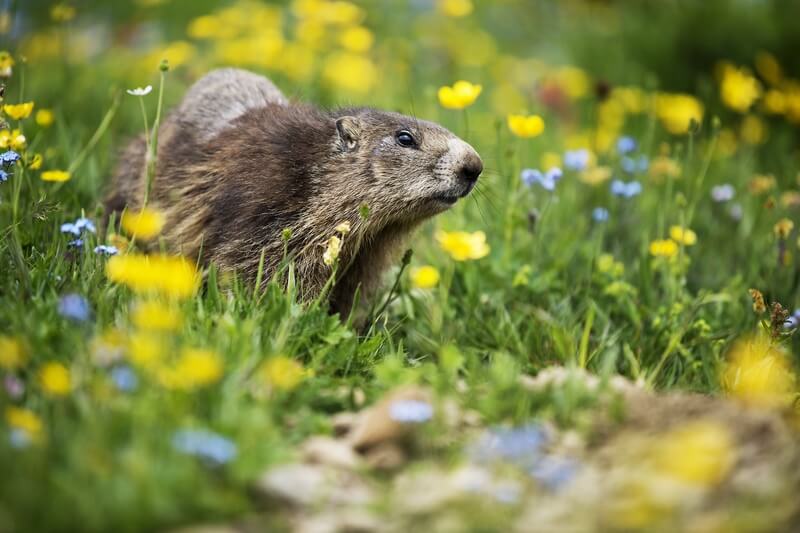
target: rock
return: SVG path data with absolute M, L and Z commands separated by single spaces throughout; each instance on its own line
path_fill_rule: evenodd
M 392 406 L 397 403 L 404 402 L 416 402 L 431 405 L 430 395 L 427 390 L 417 387 L 405 387 L 389 393 L 380 401 L 360 414 L 347 438 L 350 443 L 356 450 L 361 452 L 382 442 L 399 440 L 409 434 L 416 427 L 415 423 L 398 421 L 392 414 Z
M 276 499 L 297 507 L 306 507 L 316 504 L 339 505 L 366 505 L 372 502 L 374 495 L 370 486 L 356 474 L 321 465 L 296 464 L 280 465 L 268 471 L 259 478 L 255 485 L 256 491 L 269 499 Z
M 301 447 L 301 452 L 305 463 L 326 465 L 348 470 L 354 470 L 360 467 L 362 463 L 361 459 L 347 442 L 323 436 L 316 436 L 310 438 L 303 443 Z

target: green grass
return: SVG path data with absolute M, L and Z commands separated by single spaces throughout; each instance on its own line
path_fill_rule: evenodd
M 516 378 L 553 365 L 578 366 L 602 375 L 621 374 L 659 389 L 717 393 L 727 346 L 758 325 L 747 290 L 753 286 L 791 311 L 798 301 L 796 232 L 787 239 L 788 260 L 780 265 L 773 226 L 781 217 L 797 218 L 797 208 L 781 203 L 781 193 L 798 189 L 797 124 L 764 115 L 770 134 L 762 145 L 739 143 L 735 153 L 722 153 L 716 140 L 721 128 L 735 131 L 742 118 L 722 105 L 709 63 L 675 77 L 654 57 L 670 58 L 669 35 L 626 35 L 606 67 L 585 51 L 603 40 L 602 28 L 645 26 L 652 15 L 624 2 L 607 8 L 523 2 L 481 3 L 465 20 L 418 13 L 401 1 L 385 9 L 366 3 L 364 24 L 375 33 L 376 43 L 367 54 L 381 70 L 376 86 L 362 94 L 326 81 L 322 51 L 307 78 L 294 79 L 284 67 L 243 65 L 269 75 L 288 94 L 323 105 L 369 104 L 436 120 L 471 142 L 483 157 L 486 168 L 476 195 L 423 226 L 411 242 L 411 267 L 434 265 L 442 275 L 435 289 L 413 288 L 408 269 L 389 272 L 378 303 L 384 302 L 395 278 L 399 281 L 390 303 L 361 331 L 328 312 L 323 302 L 301 303 L 285 283 L 287 270 L 259 289 L 210 269 L 197 296 L 177 304 L 184 325 L 166 336 L 171 346 L 210 349 L 224 360 L 224 376 L 210 386 L 187 391 L 169 390 L 136 367 L 140 385 L 131 393 L 113 387 L 109 367 L 97 363 L 97 338 L 115 329 L 125 338 L 137 332 L 129 314 L 138 297 L 105 277 L 106 259 L 91 251 L 105 236 L 88 235 L 82 249 L 70 249 L 58 226 L 83 215 L 97 222 L 102 218 L 101 199 L 120 147 L 144 128 L 138 101 L 122 89 L 154 83 L 157 89 L 143 101 L 151 124 L 156 110 L 161 45 L 185 39 L 196 51 L 165 74 L 164 106 L 170 110 L 193 79 L 220 63 L 214 43 L 185 36 L 190 19 L 213 10 L 212 3 L 175 2 L 146 7 L 137 2 L 111 10 L 103 3 L 80 5 L 74 21 L 50 22 L 44 1 L 10 12 L 26 24 L 3 40 L 17 62 L 6 86 L 5 103 L 29 102 L 55 111 L 55 123 L 45 129 L 29 118 L 19 123 L 28 140 L 25 154 L 43 153 L 46 169 L 72 169 L 73 179 L 61 184 L 41 181 L 39 171 L 18 166 L 0 189 L 0 333 L 20 341 L 29 359 L 23 367 L 2 370 L 25 383 L 21 398 L 0 392 L 0 407 L 25 406 L 43 420 L 41 440 L 15 448 L 7 423 L 0 424 L 0 531 L 143 530 L 244 516 L 257 509 L 246 489 L 265 468 L 289 459 L 306 436 L 331 432 L 331 414 L 359 409 L 362 392 L 370 403 L 398 385 L 417 383 L 480 413 L 486 426 L 548 418 L 565 427 L 579 426 L 581 410 L 593 400 L 569 389 L 540 397 L 521 388 Z M 617 133 L 633 136 L 652 162 L 666 146 L 681 169 L 680 179 L 656 179 L 648 172 L 626 176 L 614 148 L 596 157 L 618 177 L 642 182 L 643 194 L 627 200 L 613 196 L 608 181 L 592 187 L 567 170 L 554 193 L 521 185 L 520 170 L 538 167 L 545 152 L 563 153 L 571 136 L 596 129 L 600 103 L 593 91 L 595 81 L 695 92 L 707 107 L 702 126 L 692 135 L 670 135 L 651 112 L 627 115 Z M 214 469 L 174 449 L 170 441 L 175 430 L 208 428 L 237 443 L 236 459 Z M 559 65 L 584 60 L 590 89 L 560 112 L 543 104 L 535 85 Z M 545 116 L 546 133 L 534 139 L 515 139 L 506 126 L 505 100 L 494 97 L 500 85 L 510 83 L 526 102 L 527 111 Z M 436 244 L 435 230 L 485 231 L 492 252 L 478 261 L 455 262 Z M 256 371 L 263 361 L 279 354 L 299 361 L 311 373 L 293 390 L 264 392 Z M 484 93 L 464 113 L 440 108 L 435 89 L 461 78 L 484 84 Z M 686 225 L 697 233 L 697 245 L 684 247 L 672 261 L 652 257 L 649 242 L 667 237 L 671 225 Z M 45 394 L 36 375 L 48 360 L 63 363 L 72 375 L 72 391 L 62 398 Z M 58 314 L 59 299 L 70 292 L 86 297 L 92 313 L 80 323 Z M 732 183 L 743 214 L 738 222 L 709 197 L 712 186 Z M 747 191 L 752 176 L 774 173 L 778 187 L 759 196 Z M 471 61 L 470 41 L 488 36 L 493 51 L 486 61 Z M 501 69 L 508 56 L 541 59 L 543 65 Z M 610 254 L 625 267 L 622 273 L 598 269 L 600 254 Z M 601 205 L 610 211 L 608 223 L 593 222 L 591 212 Z M 676 28 L 695 15 L 666 10 Z M 52 44 L 56 52 L 36 51 L 35 35 Z M 740 49 L 735 60 L 750 66 L 755 57 Z M 289 42 L 295 20 L 282 10 Z M 584 26 L 594 15 L 602 27 L 594 34 Z M 442 446 L 439 452 L 452 457 L 457 447 Z M 328 38 L 334 43 L 339 29 L 329 28 Z M 435 16 L 440 30 L 425 22 Z

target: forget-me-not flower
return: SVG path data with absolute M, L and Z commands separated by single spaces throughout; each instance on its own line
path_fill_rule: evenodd
M 620 162 L 622 169 L 627 173 L 632 174 L 645 172 L 649 166 L 649 161 L 647 156 L 642 155 L 637 158 L 623 157 Z
M 734 187 L 730 184 L 723 184 L 712 187 L 711 192 L 711 196 L 714 201 L 720 203 L 729 201 L 733 199 L 735 195 L 735 191 Z
M 626 182 L 617 179 L 612 181 L 611 186 L 611 193 L 617 196 L 625 198 L 631 198 L 639 195 L 642 191 L 641 183 L 637 181 Z
M 624 155 L 632 152 L 636 150 L 637 146 L 636 140 L 629 136 L 621 136 L 617 141 L 616 145 L 618 153 Z
M 0 154 L 0 163 L 4 166 L 10 165 L 15 163 L 20 160 L 20 155 L 16 152 L 12 150 L 7 151 Z
M 110 245 L 97 245 L 94 249 L 94 253 L 100 255 L 111 256 L 116 255 L 120 252 L 117 247 Z
M 130 392 L 136 389 L 138 385 L 138 379 L 136 374 L 132 368 L 126 365 L 114 367 L 111 371 L 110 374 L 111 379 L 117 389 L 123 392 Z
M 592 219 L 597 222 L 606 222 L 609 217 L 609 212 L 606 208 L 600 207 L 595 207 L 592 212 Z
M 60 315 L 66 318 L 77 321 L 86 321 L 89 317 L 90 313 L 90 309 L 88 301 L 80 295 L 75 293 L 71 293 L 61 297 L 58 306 L 58 311 Z
M 234 442 L 216 433 L 206 430 L 198 430 L 186 429 L 177 431 L 173 436 L 172 441 L 172 445 L 177 451 L 200 458 L 215 464 L 220 465 L 228 462 L 237 456 L 237 447 Z
M 569 150 L 564 153 L 563 162 L 565 168 L 575 171 L 580 171 L 585 170 L 588 166 L 590 158 L 590 153 L 588 149 L 582 148 L 584 149 Z
M 521 173 L 521 178 L 524 184 L 529 187 L 536 183 L 546 190 L 551 191 L 555 190 L 556 185 L 563 175 L 563 173 L 560 168 L 554 167 L 544 173 L 535 169 L 524 169 Z

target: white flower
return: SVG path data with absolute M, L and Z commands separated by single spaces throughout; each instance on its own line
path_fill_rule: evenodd
M 143 88 L 139 87 L 140 88 L 130 89 L 126 90 L 127 93 L 134 96 L 144 96 L 148 94 L 152 91 L 152 87 L 151 85 L 147 85 L 147 86 Z
M 337 236 L 332 236 L 329 240 L 327 248 L 323 255 L 323 260 L 324 264 L 328 266 L 332 266 L 338 257 L 340 252 L 341 246 L 341 241 Z

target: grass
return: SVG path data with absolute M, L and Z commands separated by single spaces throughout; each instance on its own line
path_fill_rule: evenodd
M 566 71 L 560 66 L 587 56 L 593 42 L 608 42 L 584 26 L 594 16 L 604 28 L 633 28 L 653 15 L 625 2 L 609 6 L 510 3 L 504 9 L 476 1 L 476 11 L 462 19 L 421 12 L 402 3 L 383 9 L 365 3 L 364 22 L 376 40 L 362 52 L 347 52 L 370 63 L 333 62 L 345 25 L 324 22 L 322 41 L 302 40 L 302 18 L 281 4 L 261 10 L 235 3 L 227 13 L 206 2 L 124 3 L 115 12 L 103 3 L 80 5 L 73 19 L 53 20 L 44 1 L 18 7 L 8 15 L 24 25 L 5 34 L 5 44 L 16 61 L 5 91 L 5 103 L 35 102 L 34 115 L 19 121 L 5 118 L 25 134 L 24 160 L 43 153 L 42 170 L 20 163 L 0 189 L 0 328 L 7 352 L 20 345 L 25 364 L 4 363 L 3 376 L 22 384 L 24 393 L 0 393 L 0 407 L 21 406 L 33 412 L 43 425 L 20 442 L 7 422 L 0 426 L 0 531 L 145 530 L 240 517 L 258 510 L 247 489 L 266 468 L 290 460 L 306 436 L 332 433 L 332 414 L 363 408 L 397 386 L 418 383 L 480 415 L 483 426 L 550 420 L 565 428 L 581 428 L 583 410 L 597 398 L 569 387 L 538 396 L 523 388 L 517 378 L 556 365 L 583 368 L 602 376 L 622 375 L 662 391 L 678 390 L 717 394 L 729 344 L 759 327 L 747 289 L 756 288 L 791 311 L 798 302 L 796 233 L 776 238 L 775 223 L 797 217 L 797 125 L 787 116 L 762 113 L 760 101 L 749 111 L 770 133 L 749 144 L 741 130 L 744 115 L 726 107 L 709 64 L 674 79 L 634 61 L 642 56 L 658 65 L 659 34 L 647 36 L 648 50 L 636 48 L 644 37 L 628 32 L 607 68 L 593 61 L 583 70 Z M 181 318 L 181 326 L 154 334 L 167 365 L 185 348 L 208 350 L 221 362 L 221 374 L 203 385 L 170 386 L 131 355 L 144 329 L 132 315 L 143 297 L 107 278 L 107 258 L 92 252 L 108 236 L 88 234 L 76 249 L 58 227 L 81 216 L 100 222 L 102 196 L 119 150 L 130 137 L 143 131 L 141 102 L 151 127 L 178 102 L 188 85 L 208 68 L 234 62 L 269 75 L 286 93 L 322 105 L 369 104 L 438 121 L 474 144 L 487 166 L 475 195 L 424 226 L 411 241 L 410 268 L 390 271 L 374 315 L 363 331 L 329 313 L 324 302 L 299 303 L 290 264 L 260 288 L 201 264 L 205 280 L 194 297 L 161 304 Z M 543 159 L 572 148 L 588 148 L 613 177 L 642 183 L 642 193 L 628 199 L 611 194 L 609 178 L 593 186 L 584 172 L 566 169 L 554 192 L 521 184 L 522 168 L 546 168 Z M 649 97 L 656 90 L 693 92 L 705 105 L 703 120 L 688 133 L 670 134 Z M 185 428 L 206 428 L 236 443 L 236 458 L 214 467 L 174 448 L 172 435 Z M 455 262 L 436 242 L 438 230 L 485 231 L 491 252 L 482 259 Z M 484 93 L 463 112 L 443 109 L 436 100 L 436 88 L 462 78 L 483 84 Z M 247 56 L 259 35 L 271 35 L 273 17 L 278 15 L 295 60 L 281 63 L 288 51 Z M 602 97 L 605 82 L 640 90 L 648 104 L 638 112 L 618 111 Z M 506 114 L 523 110 L 544 116 L 546 132 L 532 140 L 515 137 L 506 126 Z M 668 238 L 671 225 L 693 229 L 698 243 L 678 246 L 674 257 L 653 256 L 651 241 Z M 633 136 L 649 168 L 627 174 L 613 144 L 620 135 Z M 46 362 L 59 362 L 70 372 L 69 392 L 59 395 L 39 374 Z M 61 297 L 74 292 L 87 300 L 91 314 L 86 320 L 72 320 L 58 311 Z M 209 12 L 235 35 L 203 38 L 190 22 Z M 417 288 L 410 273 L 421 265 L 433 265 L 442 276 L 434 288 Z M 291 366 L 271 375 L 261 365 L 279 356 L 303 365 L 297 383 Z M 69 169 L 72 179 L 59 184 L 40 180 L 43 169 Z M 131 368 L 139 385 L 122 391 L 112 370 Z M 732 184 L 736 197 L 727 203 L 712 200 L 711 189 L 724 183 Z M 138 102 L 122 90 L 150 83 L 157 88 Z M 436 456 L 455 462 L 459 443 L 437 446 Z M 667 9 L 673 27 L 694 21 L 693 14 Z M 52 126 L 37 124 L 35 112 L 45 107 L 55 110 Z M 775 182 L 760 192 L 752 180 L 759 174 L 773 174 Z M 609 210 L 606 223 L 591 218 L 596 206 Z M 717 57 L 751 67 L 755 57 Z M 677 168 L 675 175 L 657 172 L 656 162 Z M 163 58 L 170 62 L 160 84 L 158 65 Z M 280 518 L 264 516 L 265 524 L 284 528 Z M 330 65 L 349 71 L 340 80 Z M 539 32 L 529 38 L 523 24 Z

